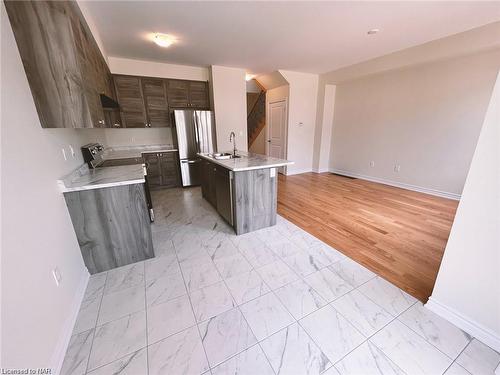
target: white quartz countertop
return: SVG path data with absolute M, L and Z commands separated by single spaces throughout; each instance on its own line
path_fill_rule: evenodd
M 57 182 L 63 192 L 69 192 L 86 190 L 126 185 L 142 183 L 145 183 L 143 168 L 141 164 L 91 169 L 85 164 L 67 176 Z
M 104 160 L 116 159 L 137 158 L 142 156 L 141 153 L 154 152 L 174 152 L 178 151 L 174 146 L 170 145 L 139 145 L 137 146 L 118 146 L 107 147 L 104 152 L 103 156 Z
M 202 158 L 224 167 L 232 171 L 243 171 L 279 167 L 294 164 L 294 162 L 286 160 L 248 152 L 238 151 L 235 153 L 240 156 L 240 158 L 228 159 L 216 159 L 209 154 L 198 153 L 198 155 Z M 228 153 L 232 153 L 229 150 Z

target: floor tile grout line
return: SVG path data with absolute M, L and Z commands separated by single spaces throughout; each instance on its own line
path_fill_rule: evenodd
M 146 343 L 146 371 L 147 375 L 149 375 L 149 357 L 148 342 L 149 338 L 148 331 L 148 314 L 147 293 L 147 285 L 146 278 L 147 280 L 146 268 L 146 264 L 145 260 L 143 264 L 144 268 L 144 295 L 145 315 Z
M 185 279 L 183 272 L 182 267 L 180 267 L 180 264 L 175 244 L 172 240 L 176 258 L 179 263 L 179 267 L 181 270 L 181 274 L 187 292 L 188 300 L 190 304 L 192 313 L 193 315 L 194 321 L 200 342 L 204 352 L 205 356 L 206 363 L 209 371 L 211 370 L 210 364 L 203 341 L 199 326 L 196 322 L 197 321 L 195 313 L 190 296 L 189 295 L 189 290 L 187 285 Z M 193 327 L 188 327 L 190 328 L 185 328 L 188 329 Z M 206 370 L 205 373 L 207 372 Z
M 240 305 L 236 304 L 235 308 L 238 309 L 238 310 L 248 327 L 253 336 L 256 340 L 256 345 L 259 345 L 260 348 L 267 360 L 269 365 L 273 372 L 275 372 L 267 356 L 259 342 L 259 341 L 256 336 L 242 311 L 241 310 Z M 224 284 L 229 292 L 231 294 L 230 290 L 227 285 L 227 284 L 220 273 L 220 272 L 216 266 L 217 271 L 222 279 L 224 283 Z M 209 361 L 209 364 L 210 371 L 214 368 L 223 363 L 224 361 L 213 367 L 211 365 Z M 242 353 L 249 348 L 246 348 L 235 355 L 235 356 Z M 237 250 L 239 251 L 239 249 L 236 245 Z M 232 295 L 230 297 L 234 298 Z
M 103 297 L 104 299 L 104 292 L 108 277 L 108 272 L 106 272 L 106 275 L 105 280 L 103 286 L 103 290 L 102 292 L 100 301 L 98 311 L 96 318 L 95 324 L 93 329 L 91 346 L 89 352 L 87 359 L 87 362 L 85 370 L 85 374 L 90 371 L 89 370 L 90 359 L 92 352 L 93 346 L 95 338 L 95 334 L 97 330 L 97 323 L 99 318 Z
M 461 351 L 459 354 L 452 362 L 443 373 L 444 374 L 449 370 L 452 365 L 456 363 L 456 364 L 462 368 L 468 373 L 472 375 L 471 373 L 457 362 L 456 362 L 457 360 L 460 356 L 469 346 L 474 339 L 473 337 Z
M 411 327 L 407 325 L 404 321 L 400 320 L 399 317 L 403 314 L 399 314 L 396 318 L 396 320 L 418 336 L 448 358 L 454 362 L 458 356 L 454 358 L 445 353 L 439 348 L 420 333 L 415 330 Z M 466 348 L 473 339 L 474 337 L 471 336 L 471 340 L 465 345 L 464 349 Z M 456 327 L 456 328 L 460 329 L 457 327 Z

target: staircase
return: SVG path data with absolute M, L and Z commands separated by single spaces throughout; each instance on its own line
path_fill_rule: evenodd
M 265 91 L 261 91 L 258 97 L 248 113 L 247 118 L 247 126 L 248 146 L 250 147 L 258 136 L 266 124 L 265 104 L 266 98 Z

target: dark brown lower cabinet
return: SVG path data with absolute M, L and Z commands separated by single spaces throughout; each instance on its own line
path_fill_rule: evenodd
M 225 168 L 220 166 L 215 166 L 215 185 L 216 205 L 218 213 L 232 226 L 234 224 L 233 215 L 233 205 L 232 182 L 233 172 L 232 172 Z
M 143 153 L 143 158 L 146 165 L 148 176 L 148 183 L 150 188 L 154 189 L 176 187 L 180 186 L 180 179 L 179 162 L 177 152 L 165 152 Z
M 150 219 L 145 194 L 144 183 L 70 192 L 64 194 L 66 202 L 85 264 L 91 274 L 101 272 L 154 257 Z

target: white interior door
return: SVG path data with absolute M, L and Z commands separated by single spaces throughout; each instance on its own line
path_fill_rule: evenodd
M 280 101 L 272 102 L 269 105 L 269 121 L 268 141 L 267 155 L 274 157 L 284 159 L 286 158 L 286 141 L 287 119 L 287 104 L 285 99 Z

